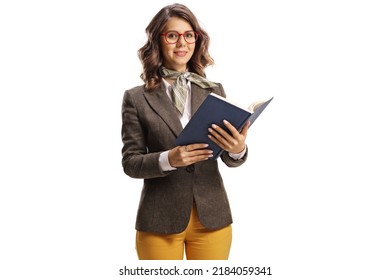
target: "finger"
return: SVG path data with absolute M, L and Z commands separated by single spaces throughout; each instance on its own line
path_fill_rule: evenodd
M 193 164 L 197 162 L 206 160 L 212 157 L 213 157 L 213 151 L 211 150 L 202 149 L 199 149 L 186 153 L 185 157 L 183 159 L 184 165 L 187 166 L 191 164 Z
M 226 129 L 227 127 L 232 134 L 234 138 L 235 137 L 236 138 L 239 134 L 238 130 L 229 122 L 226 120 L 223 121 L 223 122 L 226 127 Z
M 190 160 L 191 164 L 193 164 L 200 161 L 204 161 L 209 159 L 214 156 L 212 155 L 214 154 L 209 154 L 205 155 L 201 155 L 193 157 L 192 156 Z
M 210 134 L 208 136 L 210 140 L 211 140 L 220 147 L 220 148 L 225 149 L 224 144 L 220 141 L 214 136 Z
M 241 132 L 242 135 L 246 136 L 250 125 L 250 121 L 247 121 L 243 128 Z
M 202 143 L 198 143 L 194 144 L 191 144 L 186 146 L 186 151 L 189 151 L 187 152 L 200 149 L 204 149 L 208 147 L 208 144 Z
M 223 138 L 228 139 L 231 137 L 232 137 L 226 130 L 217 125 L 213 124 L 212 123 L 212 128 L 209 129 L 209 132 L 212 132 L 214 136 L 219 137 L 217 136 L 222 136 Z
M 203 159 L 206 159 L 212 156 L 213 152 L 211 149 L 206 149 L 204 148 L 208 146 L 208 144 L 191 144 L 193 145 L 181 146 L 180 149 L 180 154 L 182 161 L 186 163 L 187 164 L 190 162 L 196 162 Z
M 218 141 L 222 141 L 224 139 L 222 135 L 220 134 L 224 132 L 220 132 L 220 128 L 214 125 L 211 126 L 214 128 L 210 128 L 208 129 L 209 135 L 210 136 L 217 140 Z
M 225 132 L 224 133 L 225 137 L 219 133 L 217 131 L 210 128 L 209 129 L 209 133 L 210 131 L 209 138 L 219 146 L 224 149 L 225 149 L 226 146 L 229 146 L 229 142 L 227 138 L 226 140 L 226 137 L 229 137 L 230 140 L 233 139 L 230 135 Z

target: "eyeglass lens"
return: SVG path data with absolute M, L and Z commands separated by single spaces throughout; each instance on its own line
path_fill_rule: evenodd
M 167 41 L 167 42 L 172 44 L 178 42 L 181 35 L 183 35 L 184 40 L 188 43 L 194 43 L 197 39 L 197 33 L 193 31 L 189 31 L 182 34 L 177 33 L 179 32 L 173 31 L 172 32 L 168 32 L 165 34 L 164 34 Z

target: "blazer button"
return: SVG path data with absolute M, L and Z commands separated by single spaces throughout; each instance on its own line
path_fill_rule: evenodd
M 193 164 L 188 166 L 187 165 L 186 170 L 189 174 L 190 173 L 194 172 L 195 166 Z

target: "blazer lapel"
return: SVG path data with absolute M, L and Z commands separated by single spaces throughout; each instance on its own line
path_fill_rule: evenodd
M 163 88 L 159 88 L 161 89 L 151 92 L 145 92 L 145 97 L 151 108 L 160 116 L 175 135 L 177 137 L 183 129 L 180 121 L 176 113 L 176 109 Z M 203 89 L 191 82 L 191 115 L 193 115 L 198 109 L 209 93 L 212 92 L 212 89 Z
M 160 89 L 152 92 L 145 92 L 145 97 L 151 108 L 160 116 L 175 135 L 177 137 L 183 129 L 179 119 L 175 112 L 175 108 L 173 104 L 167 95 L 164 89 Z
M 193 83 L 191 83 L 191 116 L 193 116 L 205 99 L 210 92 L 212 92 L 212 89 L 206 88 L 207 89 L 203 89 L 197 85 Z

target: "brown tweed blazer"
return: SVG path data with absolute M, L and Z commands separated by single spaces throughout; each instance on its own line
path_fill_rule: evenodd
M 164 87 L 153 92 L 146 92 L 143 86 L 138 86 L 125 92 L 122 107 L 122 139 L 123 143 L 122 156 L 122 163 L 125 173 L 131 177 L 145 179 L 140 199 L 136 222 L 136 230 L 166 234 L 177 233 L 184 231 L 188 223 L 192 206 L 195 200 L 200 221 L 206 228 L 213 229 L 221 228 L 232 223 L 232 218 L 227 196 L 219 170 L 217 160 L 209 160 L 168 172 L 163 172 L 159 166 L 159 157 L 160 153 L 175 147 L 175 140 L 183 128 L 175 112 L 174 106 L 166 94 Z M 195 112 L 206 97 L 211 92 L 224 96 L 226 95 L 221 84 L 218 88 L 203 89 L 192 83 L 191 98 L 192 112 Z M 232 160 L 225 151 L 221 156 L 222 161 L 229 167 L 236 167 L 245 162 L 247 155 L 241 160 Z

